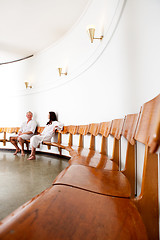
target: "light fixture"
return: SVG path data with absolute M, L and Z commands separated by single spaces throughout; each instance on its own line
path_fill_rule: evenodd
M 89 27 L 91 28 L 88 28 L 89 35 L 91 42 L 92 43 L 93 43 L 93 39 L 98 39 L 102 40 L 103 39 L 103 35 L 99 38 L 94 38 L 95 30 L 95 28 L 93 27 Z
M 24 82 L 27 90 L 29 87 L 31 90 L 32 87 L 33 86 L 28 83 L 30 82 Z
M 62 74 L 67 75 L 67 72 L 63 73 L 62 72 L 62 68 L 58 68 L 59 74 L 60 77 Z

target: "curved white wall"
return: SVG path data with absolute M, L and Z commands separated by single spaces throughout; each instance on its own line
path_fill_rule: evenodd
M 159 22 L 160 18 L 159 14 L 160 6 L 159 1 L 143 0 L 139 1 L 111 0 L 92 0 L 88 7 L 74 28 L 58 42 L 44 51 L 34 57 L 23 62 L 16 63 L 9 65 L 4 65 L 0 67 L 0 78 L 2 79 L 1 90 L 1 98 L 4 104 L 1 108 L 2 116 L 0 120 L 1 126 L 17 126 L 24 117 L 25 112 L 29 109 L 36 114 L 37 121 L 41 124 L 46 123 L 47 111 L 52 110 L 58 112 L 60 120 L 66 124 L 70 124 L 106 121 L 114 118 L 123 116 L 128 113 L 139 111 L 140 105 L 159 93 L 160 82 L 158 78 L 159 77 L 158 58 L 160 50 L 159 43 L 160 38 L 159 27 Z M 90 24 L 96 25 L 96 36 L 104 34 L 104 38 L 102 41 L 96 40 L 91 44 L 85 28 Z M 61 66 L 68 70 L 68 76 L 59 77 L 57 68 Z M 31 80 L 34 88 L 30 90 L 24 90 L 24 81 Z M 14 115 L 14 119 L 8 115 Z

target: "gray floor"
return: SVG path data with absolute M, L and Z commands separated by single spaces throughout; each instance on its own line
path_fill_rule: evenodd
M 1 220 L 17 208 L 30 199 L 51 185 L 56 176 L 65 168 L 68 166 L 68 161 L 63 159 L 58 158 L 53 156 L 41 155 L 37 155 L 36 160 L 32 161 L 27 160 L 28 155 L 27 154 L 23 157 L 19 154 L 16 156 L 13 155 L 13 152 L 0 151 L 0 220 Z

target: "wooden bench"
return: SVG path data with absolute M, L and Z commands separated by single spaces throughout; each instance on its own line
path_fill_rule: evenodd
M 3 142 L 3 146 L 6 146 L 6 142 L 10 142 L 10 141 L 9 137 L 8 139 L 6 135 L 7 133 L 12 134 L 14 133 L 17 134 L 20 128 L 18 127 L 3 127 L 5 128 L 0 128 L 0 133 L 3 133 L 3 138 L 0 139 L 0 142 Z M 35 135 L 40 134 L 41 134 L 45 127 L 37 127 Z M 24 142 L 26 146 L 27 150 L 29 150 L 29 146 L 30 140 L 25 140 L 25 142 Z M 52 147 L 48 144 L 50 143 L 47 144 L 48 148 L 49 149 Z
M 93 124 L 82 126 L 66 126 L 59 134 L 57 143 L 43 143 L 69 151 L 71 158 L 69 162 L 69 166 L 57 176 L 53 183 L 53 185 L 22 206 L 2 221 L 0 227 L 0 239 L 77 239 L 75 240 L 85 239 L 159 239 L 159 233 L 158 182 L 158 156 L 155 152 L 160 144 L 160 120 L 159 116 L 160 106 L 160 94 L 157 97 L 144 104 L 139 114 L 129 114 L 124 119 L 114 120 L 110 123 Z M 137 197 L 134 196 L 135 172 L 135 141 L 145 145 L 145 151 L 141 194 Z M 122 172 L 118 170 L 120 155 L 119 155 L 121 135 L 126 138 L 127 142 L 126 161 L 125 168 Z M 111 159 L 107 155 L 107 139 L 110 133 L 114 137 L 113 152 Z M 100 152 L 95 151 L 95 139 L 99 133 L 102 137 L 101 150 Z M 90 134 L 90 148 L 85 150 L 83 138 L 86 134 Z M 75 134 L 79 134 L 79 145 L 75 146 L 73 143 Z M 113 169 L 107 168 L 107 161 L 113 162 L 117 168 Z M 63 144 L 62 137 L 63 133 L 68 136 L 68 144 Z
M 102 194 L 120 197 L 127 197 L 127 198 L 135 196 L 135 143 L 134 139 L 133 139 L 138 120 L 138 114 L 133 114 L 126 116 L 124 125 L 123 130 L 123 136 L 128 140 L 128 144 L 126 154 L 126 163 L 124 172 L 116 171 L 118 168 L 113 171 L 107 171 L 112 169 L 107 169 L 107 165 L 105 162 L 105 168 L 97 168 L 97 163 L 95 167 L 89 165 L 87 161 L 84 161 L 84 158 L 81 157 L 81 153 L 78 153 L 70 162 L 71 166 L 63 171 L 59 176 L 55 179 L 54 184 L 65 184 L 71 186 L 77 187 L 82 189 Z M 118 166 L 119 162 L 119 157 L 118 155 L 119 151 L 115 155 L 115 153 L 119 147 L 120 134 L 119 127 L 123 125 L 123 120 L 114 120 L 111 130 L 111 134 L 114 135 L 114 140 L 113 159 L 109 160 L 105 154 L 104 157 L 108 161 L 115 161 Z M 93 154 L 92 158 L 99 163 L 103 158 L 103 154 L 96 154 L 93 146 L 92 150 Z M 91 135 L 91 140 L 92 144 L 90 145 L 94 146 L 93 141 L 93 135 Z M 92 129 L 91 133 L 94 128 L 92 124 Z M 99 129 L 101 128 L 97 128 L 97 124 L 95 128 Z M 95 133 L 98 134 L 99 130 Z M 85 180 L 88 179 L 88 181 Z
M 4 128 L 0 128 L 0 133 L 3 133 L 3 138 L 0 139 L 0 142 L 3 142 L 3 146 L 6 146 L 6 142 L 10 142 L 10 141 L 9 137 L 8 139 L 6 135 L 8 134 L 7 133 L 11 134 L 15 133 L 13 134 L 17 134 L 20 128 L 16 127 L 8 127 L 10 128 L 5 127 Z

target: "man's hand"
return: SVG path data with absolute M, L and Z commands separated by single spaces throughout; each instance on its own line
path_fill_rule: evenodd
M 29 131 L 27 132 L 22 132 L 24 133 L 20 132 L 18 134 L 19 136 L 25 134 L 30 135 L 28 134 L 33 134 L 33 132 Z

